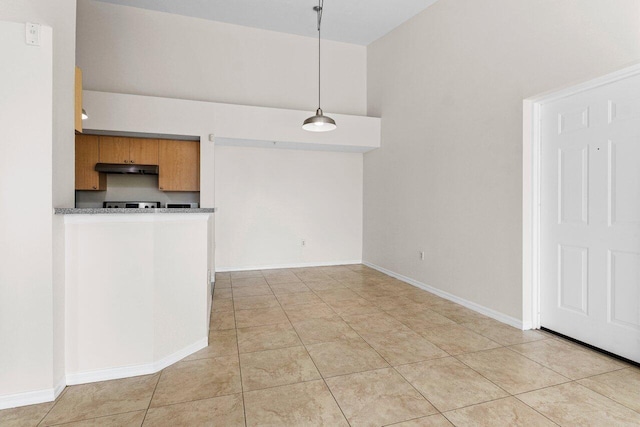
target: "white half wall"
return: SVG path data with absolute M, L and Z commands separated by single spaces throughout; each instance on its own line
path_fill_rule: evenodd
M 215 158 L 216 231 L 215 235 L 217 271 L 349 263 L 360 263 L 362 256 L 362 178 L 363 154 L 355 153 L 307 151 L 270 148 L 252 148 L 215 146 Z
M 640 59 L 640 3 L 636 0 L 619 0 L 613 3 L 599 0 L 566 1 L 460 0 L 440 0 L 422 13 L 368 47 L 368 114 L 382 117 L 382 140 L 380 149 L 365 154 L 364 203 L 364 260 L 450 294 L 516 319 L 522 319 L 522 113 L 522 99 L 610 72 Z M 418 251 L 425 251 L 425 261 L 420 260 Z
M 78 4 L 77 49 L 77 63 L 84 70 L 85 89 L 100 91 L 290 109 L 314 112 L 317 107 L 317 39 L 147 10 L 88 0 L 79 0 Z M 323 40 L 322 55 L 323 109 L 328 116 L 334 113 L 364 115 L 366 111 L 366 48 L 362 46 Z M 309 26 L 315 25 L 315 17 L 310 2 Z
M 152 373 L 205 346 L 208 334 L 210 284 L 208 280 L 210 214 L 146 214 L 81 215 L 65 215 L 67 279 L 66 288 L 66 377 L 69 385 Z

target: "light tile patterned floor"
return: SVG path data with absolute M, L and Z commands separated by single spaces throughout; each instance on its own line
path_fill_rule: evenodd
M 640 426 L 640 370 L 545 333 L 533 331 L 522 332 L 361 265 L 237 272 L 216 274 L 209 346 L 154 375 L 68 387 L 56 402 L 0 411 L 0 426 L 238 426 L 494 426 Z

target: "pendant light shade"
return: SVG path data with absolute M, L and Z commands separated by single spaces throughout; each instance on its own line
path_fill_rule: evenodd
M 337 128 L 335 121 L 331 118 L 327 116 L 324 116 L 322 110 L 319 108 L 314 116 L 310 117 L 303 122 L 302 128 L 307 131 L 318 132 L 330 131 Z
M 321 43 L 321 25 L 323 6 L 323 0 L 319 0 L 319 4 L 313 8 L 317 13 L 318 46 L 318 108 L 315 115 L 306 119 L 303 123 L 302 128 L 307 131 L 318 132 L 332 131 L 338 127 L 332 118 L 324 115 L 321 106 L 321 49 L 320 51 Z

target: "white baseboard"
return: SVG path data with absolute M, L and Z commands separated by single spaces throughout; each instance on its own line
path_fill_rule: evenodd
M 525 324 L 520 320 L 467 300 L 428 285 L 371 263 L 365 261 L 363 264 L 397 279 L 414 286 L 427 291 L 448 300 L 454 302 L 479 313 L 519 329 L 524 330 L 531 329 L 531 325 Z
M 0 396 L 0 410 L 29 405 L 37 404 L 54 401 L 64 389 L 66 385 L 63 378 L 59 380 L 57 385 L 52 388 L 34 391 L 19 393 L 10 395 Z
M 53 401 L 56 396 L 54 387 L 49 389 L 46 389 L 34 391 L 19 393 L 10 395 L 0 396 L 0 410 L 5 409 Z
M 54 400 L 60 395 L 66 386 L 66 379 L 67 378 L 63 377 L 61 378 L 60 378 L 57 384 L 54 388 Z
M 93 371 L 66 374 L 66 381 L 67 385 L 72 385 L 117 379 L 146 375 L 155 373 L 193 353 L 202 349 L 208 345 L 208 338 L 204 338 L 172 354 L 152 363 L 132 366 L 112 368 Z
M 262 270 L 276 269 L 293 268 L 315 267 L 334 266 L 344 265 L 361 264 L 363 260 L 350 260 L 346 261 L 321 262 L 301 263 L 296 263 L 272 265 L 261 265 L 245 267 L 226 267 L 216 268 L 216 272 L 232 272 L 239 271 Z

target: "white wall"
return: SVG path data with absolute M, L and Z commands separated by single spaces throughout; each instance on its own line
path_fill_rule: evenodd
M 263 30 L 87 0 L 79 0 L 78 5 L 77 55 L 79 66 L 83 69 L 86 89 L 101 91 L 294 109 L 314 111 L 317 107 L 317 39 Z M 326 113 L 365 114 L 366 109 L 366 47 L 329 41 L 323 41 L 323 108 Z M 310 25 L 314 25 L 314 14 L 310 9 Z
M 247 149 L 258 169 L 264 164 L 271 165 L 271 169 L 262 171 L 259 184 L 267 188 L 282 188 L 278 209 L 287 212 L 300 212 L 299 202 L 303 201 L 314 207 L 305 216 L 306 225 L 293 221 L 280 223 L 284 228 L 282 234 L 274 237 L 263 229 L 257 229 L 253 239 L 243 242 L 243 259 L 238 259 L 235 253 L 226 255 L 226 251 L 237 251 L 238 247 L 216 245 L 216 253 L 222 257 L 232 257 L 226 265 L 216 267 L 221 268 L 254 266 L 328 263 L 335 262 L 353 262 L 361 260 L 362 234 L 362 153 L 310 151 L 316 134 L 299 130 L 305 114 L 298 111 L 256 107 L 242 107 L 234 105 L 86 91 L 84 103 L 93 113 L 85 123 L 88 128 L 136 133 L 199 136 L 201 141 L 201 207 L 216 207 L 221 209 L 216 215 L 224 215 L 221 204 L 230 188 L 237 189 L 226 173 L 217 171 L 221 167 L 232 170 L 243 169 L 244 157 L 229 157 L 220 162 L 213 162 L 218 152 L 241 152 L 245 148 L 233 147 L 216 147 L 215 151 L 208 135 L 221 133 L 230 139 L 239 139 L 246 116 L 255 117 L 257 122 L 269 124 L 264 129 L 265 134 L 279 141 L 300 134 L 303 141 L 297 145 L 305 150 Z M 354 116 L 335 115 L 344 128 L 322 136 L 323 148 L 329 147 L 336 150 L 341 148 L 370 149 L 378 145 L 378 138 L 366 139 L 371 134 L 370 125 L 379 130 L 379 120 Z M 287 235 L 294 235 L 304 231 L 309 234 L 313 247 L 302 253 L 293 250 L 290 243 L 283 243 L 282 239 Z M 307 184 L 305 197 L 300 199 L 298 193 L 286 194 L 301 189 L 297 187 L 281 187 L 282 180 L 294 179 Z M 279 257 L 265 258 L 260 249 L 268 246 L 283 250 Z M 256 212 L 251 205 L 234 206 L 233 214 Z M 265 216 L 256 225 L 266 226 L 271 219 L 268 212 L 258 213 Z M 239 197 L 252 197 L 254 189 L 250 184 Z M 216 230 L 230 229 L 220 220 L 216 222 Z M 323 236 L 315 236 L 322 228 Z M 324 214 L 330 206 L 329 216 Z
M 360 262 L 362 254 L 362 154 L 289 150 L 273 148 L 248 148 L 215 146 L 215 155 L 216 237 L 216 271 L 307 265 L 332 264 Z M 300 245 L 304 238 L 306 245 Z
M 159 190 L 158 185 L 158 175 L 116 174 L 107 174 L 107 191 L 76 191 L 76 208 L 102 208 L 104 201 L 153 201 L 160 202 L 163 207 L 168 203 L 199 203 L 200 199 L 200 192 L 167 192 Z
M 522 319 L 522 100 L 532 95 L 603 74 L 640 59 L 640 4 L 637 0 L 525 1 L 501 0 L 440 0 L 421 14 L 368 47 L 368 114 L 382 116 L 382 149 L 365 154 L 364 239 L 364 260 L 391 270 L 516 319 Z M 419 260 L 418 250 L 425 250 L 426 261 Z
M 74 169 L 68 166 L 74 163 L 74 100 L 76 29 L 76 0 L 3 0 L 0 9 L 0 20 L 19 22 L 33 22 L 47 25 L 53 28 L 53 135 L 53 203 L 55 207 L 73 207 L 74 197 Z
M 34 142 L 29 136 L 30 132 L 36 132 L 24 121 L 27 116 L 13 115 L 18 113 L 13 104 L 1 104 L 0 116 L 7 119 L 14 118 L 7 126 L 3 126 L 4 141 L 28 151 L 14 153 L 15 157 L 3 156 L 3 160 L 10 164 L 19 165 L 34 154 L 50 154 L 45 166 L 28 168 L 29 176 L 37 181 L 37 189 L 31 187 L 29 179 L 22 181 L 13 175 L 11 179 L 2 181 L 10 185 L 12 191 L 16 189 L 15 182 L 21 182 L 19 198 L 25 198 L 25 206 L 48 202 L 47 214 L 38 217 L 38 224 L 49 223 L 48 230 L 39 238 L 39 246 L 48 252 L 40 258 L 34 254 L 31 258 L 32 264 L 37 266 L 36 272 L 48 265 L 48 272 L 39 275 L 38 280 L 32 283 L 28 275 L 20 278 L 21 284 L 13 283 L 16 289 L 28 282 L 25 292 L 32 286 L 38 288 L 31 293 L 35 296 L 21 300 L 2 299 L 19 313 L 12 320 L 18 325 L 37 327 L 37 333 L 26 333 L 17 327 L 16 332 L 45 346 L 40 351 L 25 351 L 12 363 L 23 363 L 29 367 L 26 377 L 36 373 L 37 360 L 46 356 L 52 372 L 52 377 L 41 376 L 43 394 L 34 393 L 18 397 L 31 402 L 45 400 L 54 386 L 59 387 L 64 376 L 64 240 L 62 219 L 53 216 L 52 207 L 72 207 L 74 200 L 74 173 L 71 165 L 74 160 L 74 88 L 76 0 L 62 0 L 54 2 L 47 0 L 4 0 L 0 9 L 0 20 L 19 22 L 23 24 L 28 21 L 47 25 L 53 29 L 52 81 L 53 85 L 49 92 L 40 92 L 31 99 L 26 96 L 32 86 L 22 87 L 26 95 L 19 102 L 36 104 L 49 103 L 52 120 L 48 143 L 39 150 L 34 150 Z M 32 215 L 17 215 L 11 223 L 14 229 L 31 229 L 33 222 Z M 16 382 L 0 382 L 10 393 L 23 391 L 25 385 L 21 380 Z M 9 137 L 9 127 L 20 133 L 14 137 Z M 19 376 L 22 371 L 16 366 L 13 373 Z M 12 364 L 3 364 L 3 368 L 12 370 Z M 13 211 L 18 204 L 15 200 L 10 206 Z M 46 192 L 48 197 L 42 198 L 40 192 Z M 3 203 L 1 210 L 10 205 Z M 4 111 L 9 106 L 11 114 Z M 20 34 L 24 37 L 24 25 Z M 36 315 L 29 315 L 33 309 Z M 40 300 L 47 296 L 51 299 Z M 9 171 L 3 167 L 2 172 Z
M 214 207 L 214 145 L 209 135 L 220 135 L 222 140 L 249 143 L 258 142 L 242 140 L 246 137 L 257 138 L 261 134 L 257 132 L 246 134 L 248 116 L 270 141 L 284 141 L 290 145 L 305 149 L 355 150 L 361 152 L 379 146 L 379 119 L 358 116 L 336 115 L 341 128 L 324 134 L 303 131 L 300 126 L 307 113 L 302 111 L 255 107 L 134 95 L 84 91 L 84 105 L 93 112 L 85 122 L 86 129 L 98 129 L 111 132 L 121 131 L 136 134 L 150 134 L 188 136 L 200 139 L 200 206 L 207 208 Z
M 85 0 L 78 1 L 78 63 L 84 70 L 85 86 L 87 90 L 301 110 L 310 112 L 298 118 L 295 112 L 290 112 L 292 130 L 283 133 L 285 123 L 281 120 L 275 128 L 269 123 L 254 122 L 234 112 L 233 105 L 218 109 L 216 118 L 211 116 L 209 132 L 226 138 L 230 125 L 235 135 L 241 127 L 245 132 L 235 138 L 258 140 L 298 141 L 322 144 L 336 136 L 313 135 L 300 131 L 300 123 L 317 108 L 317 39 Z M 357 165 L 347 176 L 318 179 L 315 170 L 301 179 L 309 184 L 304 201 L 331 201 L 331 213 L 325 217 L 319 214 L 327 207 L 316 208 L 306 220 L 319 219 L 316 228 L 293 221 L 280 222 L 281 234 L 274 237 L 271 228 L 258 230 L 251 240 L 237 241 L 231 246 L 217 242 L 216 252 L 222 267 L 359 260 L 361 256 L 361 205 L 357 204 L 362 194 L 355 194 L 355 188 L 361 188 L 361 155 L 316 152 L 294 153 L 284 150 L 251 150 L 253 163 L 287 165 L 279 171 L 292 177 L 301 170 L 289 165 L 286 159 L 295 156 L 304 164 Z M 366 47 L 329 41 L 323 41 L 323 108 L 327 114 L 337 113 L 363 115 L 366 111 Z M 216 198 L 216 230 L 232 230 L 236 226 L 226 224 L 224 218 L 226 208 L 217 204 L 226 201 L 230 182 L 224 174 L 214 173 L 214 163 L 202 162 L 203 184 L 201 198 L 205 207 L 210 195 L 203 186 L 214 184 L 205 174 L 225 177 L 214 187 L 224 195 Z M 344 224 L 331 224 L 327 221 L 338 211 L 339 196 L 326 199 L 336 184 L 336 179 L 345 179 L 342 183 L 353 189 L 355 199 L 346 202 L 349 213 Z M 279 209 L 291 213 L 300 211 L 297 193 L 281 199 Z M 283 178 L 274 171 L 264 172 L 260 183 L 267 188 L 276 188 Z M 243 168 L 244 158 L 229 157 L 215 165 L 228 169 Z M 281 240 L 305 232 L 310 244 L 302 253 L 297 237 L 289 243 Z M 321 227 L 327 228 L 331 237 L 344 230 L 345 238 L 324 240 L 322 236 L 314 237 Z M 266 211 L 263 218 L 253 226 L 267 226 L 272 219 Z M 97 129 L 92 112 L 88 110 L 90 117 L 86 127 Z M 351 135 L 351 128 L 345 124 L 339 131 Z M 231 148 L 219 151 L 229 153 L 245 151 Z M 266 246 L 271 246 L 268 257 L 262 252 Z M 251 206 L 244 206 L 243 215 L 248 215 Z M 364 140 L 361 131 L 353 141 Z M 377 132 L 372 146 L 378 143 Z M 231 205 L 237 214 L 239 206 Z M 371 129 L 379 129 L 376 121 Z
M 0 46 L 6 66 L 0 67 L 0 128 L 4 134 L 0 146 L 0 234 L 2 242 L 0 246 L 0 339 L 2 349 L 0 353 L 0 409 L 19 401 L 18 394 L 47 390 L 52 396 L 53 384 L 53 329 L 51 323 L 53 315 L 52 258 L 52 135 L 53 117 L 52 31 L 50 27 L 41 27 L 41 46 L 27 46 L 25 42 L 25 24 L 0 21 Z M 26 158 L 30 164 L 30 168 L 24 168 Z

